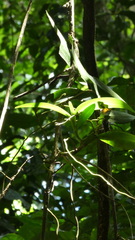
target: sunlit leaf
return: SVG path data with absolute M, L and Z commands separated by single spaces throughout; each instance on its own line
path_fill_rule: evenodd
M 80 113 L 78 122 L 78 126 L 81 126 L 93 113 L 95 109 L 95 104 L 91 104 L 93 105 L 88 106 L 85 110 Z
M 100 140 L 110 145 L 111 146 L 112 146 L 121 150 L 125 150 L 134 149 L 135 147 L 135 135 L 130 134 L 126 132 L 118 131 L 118 130 L 116 131 L 109 131 L 105 133 L 103 133 L 98 136 Z
M 68 105 L 69 105 L 70 112 L 73 116 L 75 113 L 75 109 L 71 101 L 69 101 Z
M 56 26 L 55 23 L 47 11 L 46 10 L 46 14 L 49 20 L 57 35 L 60 40 L 59 54 L 67 64 L 68 65 L 70 66 L 70 62 L 71 56 L 68 48 L 67 43 L 65 39 L 60 31 Z
M 87 108 L 89 106 L 93 104 L 95 104 L 95 110 L 97 110 L 101 108 L 99 105 L 100 105 L 99 103 L 101 102 L 106 105 L 107 105 L 108 108 L 117 108 L 126 109 L 132 112 L 135 112 L 127 103 L 119 99 L 110 97 L 105 97 L 101 98 L 97 98 L 86 101 L 82 103 L 76 108 L 75 113 L 80 112 Z
M 70 117 L 70 114 L 66 111 L 60 107 L 56 105 L 48 103 L 41 102 L 39 103 L 28 103 L 17 106 L 16 108 L 40 108 L 52 110 L 57 112 L 65 116 Z
M 93 83 L 97 96 L 99 96 L 99 94 L 97 86 L 98 86 L 110 95 L 115 98 L 121 99 L 122 101 L 122 98 L 109 87 L 102 82 L 97 79 L 98 78 L 93 77 L 90 75 L 88 73 L 83 66 L 78 57 L 74 52 L 74 62 L 75 66 L 78 70 L 82 79 L 86 82 L 88 83 L 90 81 Z

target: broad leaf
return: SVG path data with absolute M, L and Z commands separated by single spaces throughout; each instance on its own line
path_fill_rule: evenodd
M 109 122 L 112 123 L 118 123 L 122 124 L 130 122 L 134 120 L 135 120 L 135 116 L 128 113 L 123 112 L 119 111 L 112 110 L 111 112 L 110 110 L 109 117 Z
M 24 238 L 14 233 L 9 233 L 11 234 L 8 234 L 1 238 L 3 240 L 24 240 Z
M 48 103 L 41 102 L 39 103 L 28 103 L 17 106 L 16 108 L 40 108 L 52 110 L 57 112 L 65 116 L 70 117 L 70 114 L 66 111 L 60 107 L 56 105 Z
M 123 100 L 121 97 L 110 88 L 102 82 L 88 74 L 88 73 L 83 66 L 78 57 L 75 52 L 74 55 L 74 62 L 75 66 L 78 70 L 82 79 L 86 82 L 88 83 L 90 80 L 93 84 L 95 89 L 95 91 L 98 97 L 100 97 L 97 86 L 98 86 L 106 92 L 113 97 Z
M 88 83 L 89 80 L 92 81 L 93 85 L 94 85 L 95 91 L 98 97 L 99 95 L 99 94 L 96 81 L 95 78 L 94 78 L 90 75 L 88 73 L 83 66 L 78 57 L 76 53 L 75 52 L 74 50 L 73 54 L 74 62 L 75 66 L 78 70 L 81 77 L 84 81 Z
M 76 108 L 75 113 L 77 113 L 83 111 L 89 106 L 93 104 L 95 104 L 95 110 L 97 110 L 101 108 L 100 105 L 100 103 L 102 103 L 108 107 L 109 108 L 117 108 L 126 109 L 132 112 L 135 112 L 127 103 L 119 99 L 110 97 L 105 97 L 101 98 L 97 98 L 86 101 L 82 103 Z
M 99 134 L 99 136 L 98 136 L 100 140 L 110 145 L 111 146 L 112 146 L 121 150 L 127 150 L 134 149 L 135 147 L 135 135 L 130 134 L 125 132 L 120 131 L 116 130 L 118 131 L 109 131 L 105 133 Z
M 23 223 L 21 227 L 18 232 L 20 236 L 21 235 L 25 240 L 33 240 L 40 239 L 40 237 L 42 221 L 41 222 L 42 214 L 41 216 L 42 212 L 41 211 L 37 211 L 37 212 L 32 213 L 28 215 L 24 215 L 18 216 L 19 221 Z
M 95 104 L 91 104 L 93 105 L 88 106 L 84 111 L 80 113 L 78 123 L 78 127 L 82 125 L 93 113 L 95 109 Z
M 122 77 L 112 77 L 110 83 L 109 81 L 108 86 L 112 86 L 116 85 L 117 86 L 121 86 L 126 85 L 126 86 L 130 83 L 129 79 L 126 79 Z
M 67 43 L 65 39 L 60 31 L 56 26 L 55 23 L 47 11 L 46 10 L 46 14 L 49 20 L 57 35 L 60 40 L 59 54 L 67 64 L 68 65 L 70 66 L 70 62 L 71 56 L 68 48 Z

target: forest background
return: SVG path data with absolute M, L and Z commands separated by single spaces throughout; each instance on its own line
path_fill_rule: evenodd
M 135 176 L 135 61 L 135 0 L 83 0 L 73 1 L 55 0 L 49 1 L 8 0 L 0 2 L 0 95 L 0 107 L 1 111 L 0 126 L 1 133 L 0 148 L 1 152 L 0 159 L 0 238 L 4 240 L 35 240 L 40 239 L 44 240 L 51 239 L 102 240 L 135 239 Z

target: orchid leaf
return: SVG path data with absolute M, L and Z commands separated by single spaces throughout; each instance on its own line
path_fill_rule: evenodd
M 47 11 L 46 10 L 46 14 L 49 20 L 57 35 L 60 41 L 59 54 L 67 64 L 69 66 L 70 66 L 70 62 L 71 56 L 68 48 L 67 43 L 65 39 L 60 31 L 56 26 L 54 21 Z
M 75 113 L 81 112 L 89 106 L 93 104 L 95 104 L 95 110 L 97 110 L 101 108 L 100 105 L 100 103 L 104 103 L 102 104 L 107 105 L 108 108 L 116 108 L 125 109 L 135 113 L 135 111 L 125 102 L 119 99 L 111 97 L 105 97 L 101 98 L 97 98 L 86 101 L 82 103 L 76 108 Z
M 125 150 L 134 149 L 135 147 L 135 135 L 130 134 L 126 132 L 118 131 L 118 130 L 116 131 L 109 131 L 105 133 L 99 134 L 99 136 L 98 136 L 100 140 L 106 143 L 111 146 L 121 150 Z
M 77 68 L 81 77 L 84 81 L 88 83 L 90 80 L 93 83 L 95 91 L 97 96 L 100 97 L 98 90 L 98 89 L 97 85 L 98 86 L 103 90 L 109 94 L 111 96 L 115 98 L 117 98 L 123 100 L 122 98 L 109 87 L 102 82 L 96 78 L 92 76 L 89 74 L 88 73 L 83 66 L 81 62 L 76 53 L 73 54 L 73 55 L 75 67 Z
M 78 127 L 82 125 L 83 123 L 84 125 L 84 123 L 93 113 L 95 109 L 95 104 L 93 104 L 89 106 L 85 109 L 83 110 L 85 111 L 83 111 L 79 114 Z
M 75 109 L 71 101 L 68 102 L 68 103 L 71 115 L 74 115 L 75 113 Z
M 113 110 L 111 112 L 110 110 L 109 117 L 108 121 L 111 123 L 118 123 L 122 124 L 130 122 L 134 120 L 135 120 L 135 116 L 125 112 Z
M 41 103 L 28 103 L 17 106 L 16 108 L 40 108 L 52 110 L 57 112 L 65 116 L 70 117 L 70 114 L 66 111 L 60 107 L 56 105 L 49 103 L 39 102 Z

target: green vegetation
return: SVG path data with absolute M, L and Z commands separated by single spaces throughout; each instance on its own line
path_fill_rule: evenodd
M 0 57 L 0 90 L 1 94 L 0 103 L 1 114 L 0 121 L 0 187 L 0 239 L 5 240 L 68 240 L 127 240 L 135 238 L 134 210 L 135 196 L 135 90 L 135 0 L 96 0 L 70 1 L 66 4 L 64 0 L 40 1 L 11 1 L 7 0 L 0 3 L 0 42 L 1 46 Z

